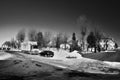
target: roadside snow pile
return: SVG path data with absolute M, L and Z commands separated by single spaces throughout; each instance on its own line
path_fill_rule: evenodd
M 115 52 L 117 51 L 108 50 L 106 51 L 102 51 L 105 52 Z
M 69 58 L 67 57 L 72 58 L 77 58 L 78 59 L 83 57 L 77 52 L 79 51 L 74 50 L 76 51 L 74 51 L 70 53 L 68 53 L 68 56 L 65 57 Z
M 68 52 L 64 50 L 60 50 L 62 49 L 58 50 L 50 50 L 54 52 L 54 56 L 52 57 L 55 59 L 64 59 L 68 54 Z
M 1 53 L 0 58 L 0 60 L 5 60 L 9 58 L 13 57 L 13 55 L 6 53 Z
M 115 68 L 120 69 L 120 62 L 112 62 L 108 61 L 104 61 L 102 62 L 108 64 L 112 67 Z
M 78 52 L 79 51 L 68 52 L 70 51 L 60 49 L 58 50 L 50 50 L 54 52 L 54 53 L 53 59 L 63 59 L 70 58 L 74 58 L 78 59 L 82 57 Z

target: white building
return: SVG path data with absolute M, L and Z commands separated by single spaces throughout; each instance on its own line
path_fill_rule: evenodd
M 70 49 L 70 45 L 68 44 L 60 44 L 60 48 L 63 49 Z
M 110 40 L 107 42 L 108 48 L 106 49 L 111 50 L 115 49 L 115 42 L 111 40 Z
M 101 48 L 109 50 L 111 50 L 115 49 L 115 41 L 113 39 L 109 38 L 103 38 L 100 42 L 100 44 Z
M 34 50 L 34 46 L 37 46 L 37 42 L 31 41 L 25 41 L 21 43 L 21 50 L 26 51 L 32 51 L 33 48 Z

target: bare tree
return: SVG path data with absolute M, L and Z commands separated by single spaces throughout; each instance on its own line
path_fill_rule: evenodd
M 13 48 L 17 48 L 17 44 L 15 40 L 14 39 L 13 37 L 10 42 L 11 42 L 11 47 Z
M 87 37 L 88 48 L 86 49 L 91 48 L 95 48 L 96 46 L 96 39 L 94 34 L 95 33 L 91 31 Z M 96 51 L 96 50 L 95 49 L 95 51 Z
M 36 30 L 33 29 L 29 31 L 28 36 L 30 41 L 36 41 Z
M 5 46 L 11 47 L 11 42 L 10 41 L 6 41 L 1 45 L 7 45 Z
M 87 29 L 88 25 L 89 24 L 87 19 L 86 16 L 83 15 L 79 17 L 78 23 L 80 27 L 82 39 L 82 47 L 83 51 L 85 47 L 85 37 L 87 33 Z
M 66 47 L 69 36 L 65 33 L 64 35 L 63 33 L 63 36 L 62 43 L 65 44 L 65 49 L 66 51 Z
M 58 33 L 55 38 L 56 39 L 54 39 L 56 44 L 56 48 L 59 49 L 60 47 L 61 42 L 62 44 L 62 33 Z
M 43 36 L 42 32 L 38 32 L 36 36 L 37 43 L 39 48 L 42 48 L 44 44 Z
M 47 47 L 50 42 L 51 38 L 51 34 L 52 35 L 50 32 L 45 32 L 43 36 L 44 42 L 44 47 Z
M 25 40 L 25 30 L 23 29 L 19 31 L 16 37 L 17 41 L 21 43 L 22 42 Z
M 87 28 L 86 27 L 82 27 L 81 29 L 82 41 L 82 47 L 84 51 L 85 45 L 85 37 L 87 32 Z
M 26 36 L 25 35 L 25 29 L 21 29 L 17 34 L 16 37 L 17 41 L 16 46 L 17 44 L 17 48 L 20 48 L 21 41 L 22 43 L 24 41 Z

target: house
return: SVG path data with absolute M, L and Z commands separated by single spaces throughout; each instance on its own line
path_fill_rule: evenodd
M 115 42 L 112 40 L 108 40 L 107 45 L 108 45 L 107 50 L 111 50 L 115 49 Z
M 99 43 L 102 50 L 111 50 L 115 49 L 115 41 L 111 38 L 102 38 L 100 42 Z
M 33 50 L 36 46 L 37 48 L 37 42 L 31 41 L 25 41 L 21 43 L 21 50 L 24 51 L 32 51 L 32 48 Z
M 65 49 L 69 50 L 70 49 L 70 45 L 68 44 L 60 44 L 60 48 L 63 49 L 64 49 L 67 50 Z
M 1 50 L 10 50 L 11 49 L 8 45 L 4 44 L 1 46 Z

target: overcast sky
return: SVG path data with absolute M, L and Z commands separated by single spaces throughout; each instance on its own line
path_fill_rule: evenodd
M 120 13 L 119 2 L 115 2 L 114 0 L 107 1 L 95 0 L 53 0 L 0 0 L 0 44 L 5 41 L 8 40 L 9 40 L 13 37 L 15 37 L 16 33 L 22 28 L 32 28 L 42 30 L 58 31 L 63 32 L 75 32 L 79 33 L 81 27 L 77 26 L 77 20 L 79 16 L 84 15 L 91 21 L 96 24 L 100 25 L 100 29 L 102 30 L 109 35 L 113 37 L 118 43 L 120 40 L 120 30 L 119 32 L 120 26 Z

